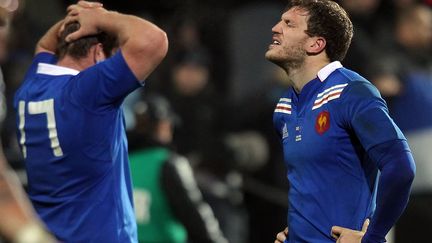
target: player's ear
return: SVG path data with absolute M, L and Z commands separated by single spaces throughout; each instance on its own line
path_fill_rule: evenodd
M 306 45 L 306 52 L 310 54 L 315 55 L 320 53 L 325 49 L 326 45 L 326 40 L 322 37 L 310 37 L 307 42 Z
M 100 43 L 99 42 L 96 46 L 96 57 L 98 62 L 104 61 L 106 58 L 105 53 L 103 49 L 103 45 Z
M 93 56 L 93 60 L 95 64 L 98 63 L 105 61 L 106 58 L 105 53 L 103 49 L 103 45 L 101 43 L 97 43 L 97 44 L 92 46 L 90 50 L 91 55 Z

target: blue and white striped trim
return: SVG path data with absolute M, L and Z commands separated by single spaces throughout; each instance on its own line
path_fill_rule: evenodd
M 274 112 L 282 113 L 287 114 L 291 114 L 292 107 L 291 106 L 291 99 L 287 98 L 281 98 L 278 103 Z
M 341 84 L 333 86 L 325 90 L 317 95 L 317 99 L 316 99 L 312 108 L 312 110 L 318 109 L 319 108 L 326 104 L 330 101 L 339 98 L 343 90 L 348 84 L 349 83 L 344 83 L 346 84 Z

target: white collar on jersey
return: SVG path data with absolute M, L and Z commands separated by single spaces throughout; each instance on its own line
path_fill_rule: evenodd
M 318 78 L 319 78 L 321 82 L 324 82 L 326 78 L 327 79 L 329 75 L 337 69 L 343 67 L 341 63 L 339 61 L 335 61 L 328 64 L 320 70 L 319 70 L 318 74 Z
M 39 74 L 43 74 L 56 76 L 65 75 L 76 75 L 80 72 L 79 71 L 69 68 L 51 64 L 44 63 L 40 63 L 38 64 L 37 73 Z

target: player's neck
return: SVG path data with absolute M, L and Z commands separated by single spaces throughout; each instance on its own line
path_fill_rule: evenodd
M 60 59 L 57 63 L 57 65 L 81 71 L 88 68 L 89 67 L 94 65 L 95 64 L 93 60 L 90 58 L 89 57 L 78 59 L 73 58 L 69 56 L 65 56 L 64 58 Z
M 288 79 L 289 79 L 293 86 L 294 90 L 298 93 L 300 93 L 304 86 L 309 82 L 316 78 L 319 71 L 320 70 L 329 63 L 328 61 L 324 61 L 315 59 L 306 59 L 302 66 L 297 67 L 299 68 L 287 70 Z

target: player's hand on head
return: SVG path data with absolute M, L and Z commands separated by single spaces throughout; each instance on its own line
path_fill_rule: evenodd
M 361 243 L 361 241 L 363 237 L 366 232 L 369 225 L 369 219 L 366 219 L 364 223 L 361 231 L 354 230 L 347 228 L 346 228 L 339 226 L 333 226 L 331 230 L 332 237 L 335 238 L 337 243 Z
M 288 227 L 286 227 L 283 231 L 279 232 L 276 236 L 276 241 L 275 239 L 274 243 L 284 243 L 288 235 Z
M 103 4 L 98 2 L 91 2 L 79 0 L 77 4 L 70 5 L 67 9 L 68 16 L 77 16 L 79 13 L 79 9 L 81 8 L 86 9 L 99 8 L 103 8 Z
M 99 2 L 91 2 L 80 0 L 79 0 L 77 4 L 82 7 L 90 8 L 97 7 L 103 7 L 103 4 Z
M 103 8 L 102 4 L 95 2 L 80 1 L 76 4 L 70 5 L 67 9 L 67 15 L 64 21 L 63 26 L 60 31 L 64 30 L 64 26 L 70 23 L 77 22 L 80 24 L 80 28 L 75 32 L 70 34 L 66 37 L 66 41 L 69 42 L 76 40 L 82 37 L 91 35 L 98 34 L 100 31 L 98 27 L 98 17 L 105 12 L 107 12 L 107 10 Z

